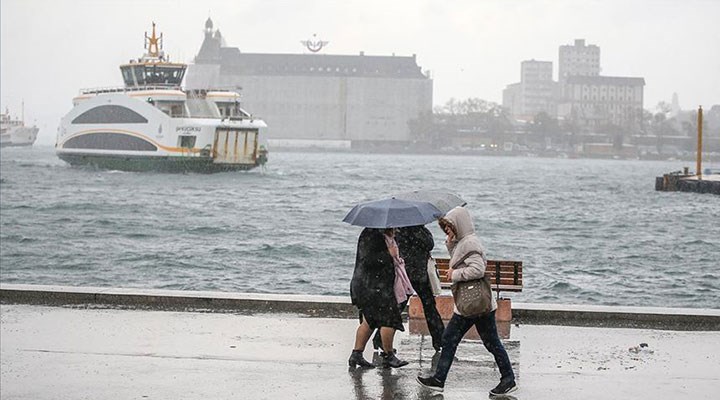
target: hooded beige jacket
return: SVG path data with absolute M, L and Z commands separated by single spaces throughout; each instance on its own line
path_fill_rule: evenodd
M 452 224 L 457 234 L 454 241 L 446 243 L 450 256 L 451 280 L 453 283 L 484 278 L 486 267 L 486 257 L 484 248 L 476 235 L 472 219 L 467 209 L 460 207 L 456 207 L 448 212 L 444 218 Z M 497 307 L 495 296 L 491 296 L 491 310 L 494 311 Z M 461 315 L 456 306 L 454 312 Z

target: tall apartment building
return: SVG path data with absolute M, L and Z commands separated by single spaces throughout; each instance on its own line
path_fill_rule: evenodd
M 600 48 L 596 45 L 586 45 L 584 39 L 576 39 L 573 45 L 561 45 L 559 48 L 558 69 L 558 79 L 560 83 L 564 83 L 569 76 L 599 76 L 601 71 L 600 64 Z
M 416 56 L 369 56 L 362 53 L 358 55 L 244 53 L 235 47 L 226 47 L 219 32 L 213 30 L 212 20 L 206 22 L 205 38 L 193 65 L 188 68 L 186 87 L 242 87 L 242 107 L 268 123 L 267 137 L 272 147 L 331 147 L 402 146 L 412 141 L 408 122 L 424 113 L 432 113 L 433 80 L 418 67 Z
M 515 83 L 507 86 L 503 93 L 503 106 L 509 109 L 516 118 L 521 119 L 530 120 L 539 113 L 544 112 L 552 116 L 556 114 L 557 83 L 553 81 L 553 63 L 549 61 L 526 60 L 521 63 L 521 79 L 519 83 Z

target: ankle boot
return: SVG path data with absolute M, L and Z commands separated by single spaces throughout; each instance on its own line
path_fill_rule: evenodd
M 383 359 L 382 363 L 384 368 L 390 368 L 388 367 L 397 368 L 404 366 L 408 364 L 408 362 L 400 359 L 396 357 L 394 350 L 392 353 L 381 353 L 382 359 Z
M 350 357 L 348 361 L 349 367 L 355 368 L 357 365 L 358 367 L 371 369 L 376 367 L 373 364 L 364 359 L 362 350 L 353 350 Z

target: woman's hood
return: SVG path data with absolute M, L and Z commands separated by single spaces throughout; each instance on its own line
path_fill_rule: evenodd
M 460 240 L 467 236 L 475 233 L 474 225 L 473 224 L 472 219 L 468 211 L 463 207 L 455 207 L 446 214 L 444 218 L 448 220 L 455 228 L 456 232 L 457 240 Z

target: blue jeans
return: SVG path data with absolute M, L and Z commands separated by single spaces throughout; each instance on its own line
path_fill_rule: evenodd
M 441 382 L 445 382 L 459 343 L 467 331 L 474 325 L 478 332 L 486 349 L 493 355 L 500 371 L 501 375 L 501 381 L 514 380 L 514 375 L 508 355 L 498 335 L 495 320 L 495 310 L 487 315 L 478 317 L 465 317 L 454 313 L 448 324 L 445 328 L 442 340 L 442 351 L 439 359 L 434 377 Z

